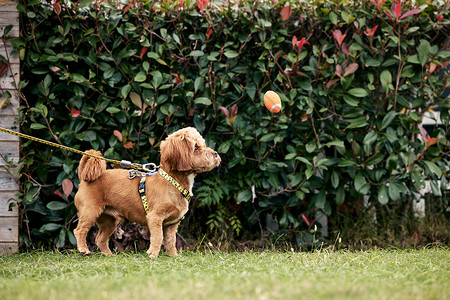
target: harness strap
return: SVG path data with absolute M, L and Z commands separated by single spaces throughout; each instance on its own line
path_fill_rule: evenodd
M 147 176 L 151 176 L 157 173 L 153 172 L 144 173 L 134 170 L 129 170 L 129 179 L 132 179 L 136 177 L 140 177 L 140 183 L 139 181 L 138 191 L 142 201 L 144 209 L 147 215 L 149 213 L 148 202 L 147 198 L 146 193 L 145 181 Z M 189 191 L 181 186 L 174 178 L 161 169 L 159 168 L 158 173 L 180 191 L 183 196 L 190 202 L 191 198 L 192 198 Z
M 149 212 L 148 203 L 147 198 L 145 192 L 145 181 L 146 177 L 144 175 L 140 180 L 138 189 L 144 208 L 147 215 Z
M 190 203 L 191 199 L 191 196 L 189 191 L 181 186 L 176 180 L 160 168 L 158 171 L 159 174 L 168 181 L 181 192 L 181 193 Z

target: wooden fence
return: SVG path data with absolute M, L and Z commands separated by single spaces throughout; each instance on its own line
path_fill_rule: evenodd
M 6 92 L 10 93 L 12 97 L 0 97 L 0 127 L 16 131 L 20 131 L 16 119 L 18 115 L 19 99 L 15 86 L 19 81 L 19 54 L 14 52 L 10 44 L 11 39 L 19 37 L 19 14 L 16 8 L 17 2 L 9 0 L 0 0 L 0 36 L 4 36 L 4 30 L 9 25 L 13 25 L 12 30 L 8 33 L 9 39 L 0 41 L 0 85 L 2 96 Z M 19 222 L 17 206 L 15 204 L 17 199 L 16 194 L 19 189 L 16 179 L 12 176 L 19 161 L 19 138 L 15 136 L 10 135 L 0 132 L 0 254 L 10 254 L 18 251 Z

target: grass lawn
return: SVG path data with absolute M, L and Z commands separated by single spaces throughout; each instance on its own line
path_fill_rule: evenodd
M 76 253 L 32 252 L 0 257 L 0 299 L 177 299 L 383 299 L 450 299 L 450 250 L 443 247 L 419 250 L 375 250 L 362 252 L 334 251 L 323 250 L 314 252 L 253 252 L 237 253 L 205 252 L 183 252 L 178 258 L 172 258 L 162 254 L 156 259 L 151 260 L 143 253 L 121 253 L 113 257 L 105 257 L 98 253 L 86 257 Z

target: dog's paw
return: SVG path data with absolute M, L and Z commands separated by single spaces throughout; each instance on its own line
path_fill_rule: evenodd
M 91 252 L 88 250 L 79 250 L 79 252 L 83 255 L 87 256 L 91 255 Z
M 159 251 L 157 252 L 150 249 L 147 251 L 147 253 L 148 257 L 152 259 L 157 257 L 159 253 Z

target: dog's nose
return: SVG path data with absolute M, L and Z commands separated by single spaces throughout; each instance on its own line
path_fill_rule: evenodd
M 213 151 L 212 154 L 214 157 L 218 157 L 218 153 L 215 151 Z

